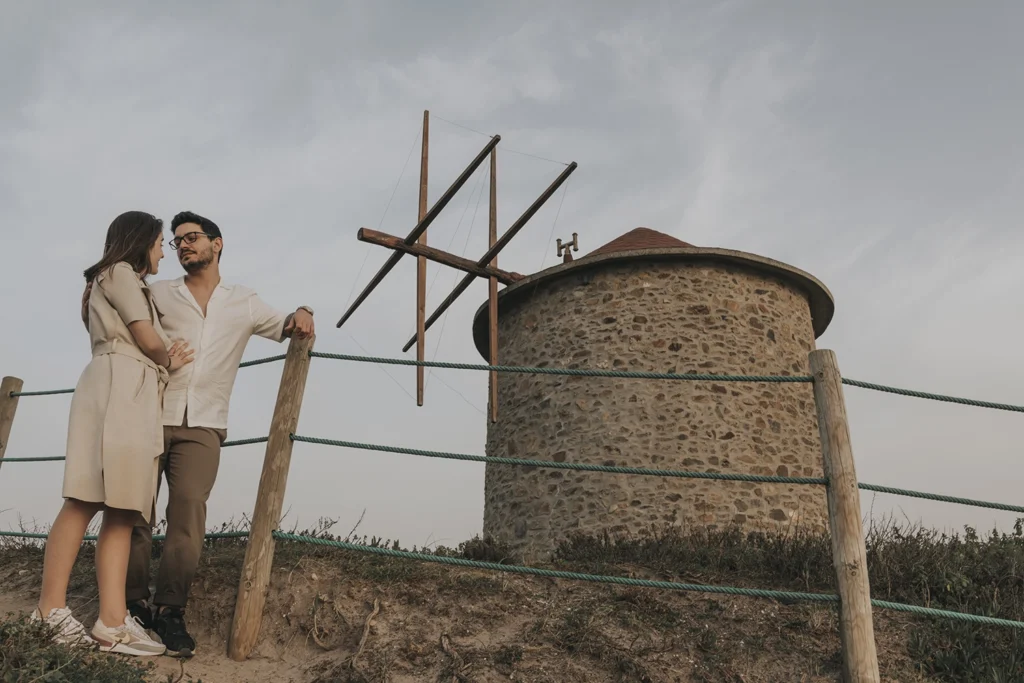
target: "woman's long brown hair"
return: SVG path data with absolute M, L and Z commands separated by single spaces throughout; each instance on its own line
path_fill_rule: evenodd
M 123 261 L 131 265 L 136 272 L 143 276 L 147 274 L 149 267 L 149 252 L 163 228 L 163 221 L 149 213 L 138 211 L 129 211 L 117 216 L 108 227 L 102 259 L 84 271 L 86 286 L 82 302 L 82 319 L 87 329 L 89 324 L 88 303 L 91 286 L 98 274 Z

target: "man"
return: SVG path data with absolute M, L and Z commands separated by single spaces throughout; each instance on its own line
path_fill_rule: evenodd
M 126 594 L 130 613 L 161 638 L 170 656 L 191 657 L 197 648 L 183 618 L 190 588 L 199 562 L 206 526 L 207 501 L 217 477 L 221 445 L 226 438 L 229 402 L 237 370 L 250 337 L 257 335 L 280 342 L 289 337 L 305 338 L 314 333 L 313 311 L 304 305 L 287 315 L 268 306 L 249 288 L 224 282 L 218 269 L 224 246 L 220 228 L 212 221 L 189 211 L 175 215 L 171 225 L 174 236 L 171 243 L 186 274 L 175 280 L 154 282 L 150 287 L 165 330 L 171 339 L 185 341 L 195 350 L 194 361 L 170 375 L 164 398 L 164 452 L 160 461 L 160 474 L 166 478 L 169 498 L 166 510 L 167 532 L 151 607 L 149 588 L 152 528 L 141 521 L 133 530 Z

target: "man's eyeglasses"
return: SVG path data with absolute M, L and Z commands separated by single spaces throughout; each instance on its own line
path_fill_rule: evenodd
M 182 242 L 184 242 L 189 245 L 194 244 L 200 236 L 210 237 L 207 233 L 199 231 L 195 232 L 190 232 L 183 235 L 174 237 L 170 242 L 170 246 L 173 250 L 177 250 Z

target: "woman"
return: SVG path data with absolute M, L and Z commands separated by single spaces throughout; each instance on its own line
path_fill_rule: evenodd
M 101 650 L 139 656 L 162 655 L 165 646 L 151 638 L 128 612 L 124 598 L 132 528 L 141 514 L 148 523 L 157 489 L 158 460 L 163 448 L 162 421 L 162 397 L 168 374 L 191 361 L 192 352 L 183 344 L 171 345 L 163 330 L 144 278 L 157 273 L 162 257 L 162 221 L 147 213 L 132 211 L 119 215 L 109 227 L 102 259 L 83 273 L 90 289 L 83 316 L 91 337 L 92 358 L 80 377 L 71 406 L 63 489 L 65 502 L 50 531 L 45 551 L 42 592 L 33 619 L 43 619 L 57 628 L 58 642 L 99 645 Z M 95 560 L 100 602 L 99 616 L 89 636 L 67 607 L 66 595 L 70 574 L 88 525 L 100 510 L 103 514 Z

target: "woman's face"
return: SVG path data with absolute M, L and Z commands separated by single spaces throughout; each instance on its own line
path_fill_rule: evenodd
M 157 274 L 159 267 L 159 262 L 164 258 L 163 249 L 163 237 L 161 233 L 153 243 L 149 252 L 149 265 L 147 274 L 152 275 Z

